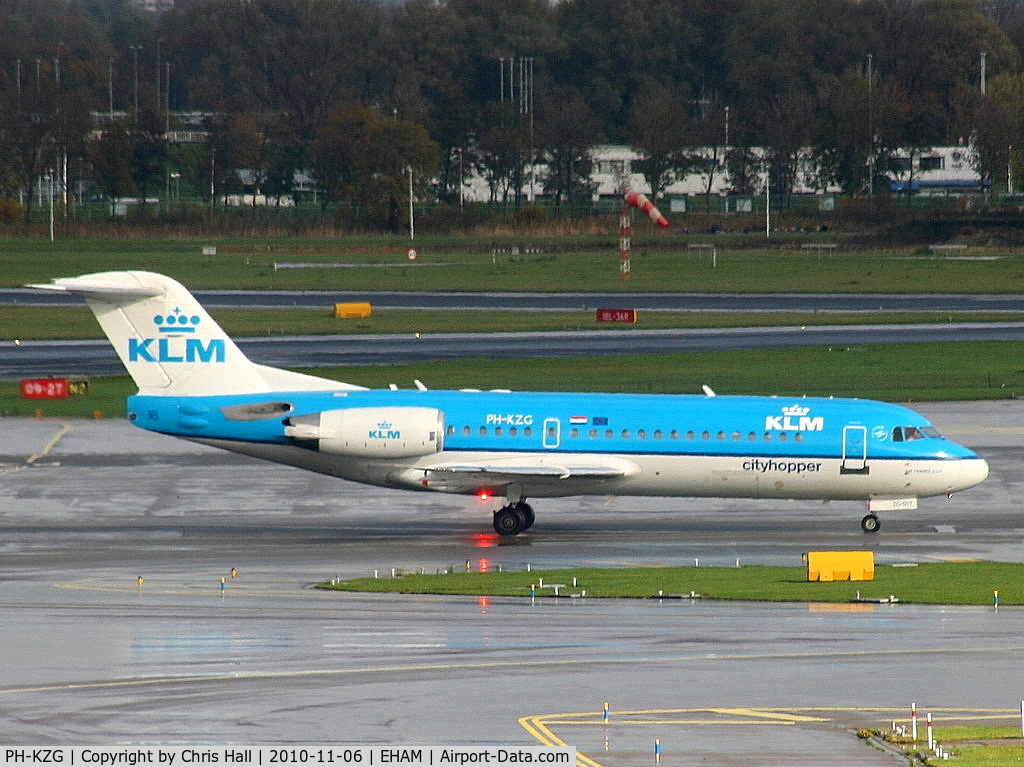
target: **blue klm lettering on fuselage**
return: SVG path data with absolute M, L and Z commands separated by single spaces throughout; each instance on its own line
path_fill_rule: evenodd
M 129 362 L 186 363 L 224 363 L 226 359 L 226 347 L 224 339 L 211 339 L 204 344 L 203 339 L 164 337 L 163 338 L 129 339 L 128 352 Z

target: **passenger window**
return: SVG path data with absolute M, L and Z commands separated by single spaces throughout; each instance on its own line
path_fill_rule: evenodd
M 523 431 L 523 436 L 526 437 L 531 437 L 532 435 L 532 428 L 530 427 L 525 427 Z
M 462 430 L 463 435 L 468 437 L 471 433 L 470 427 L 468 426 L 464 426 Z
M 750 432 L 748 435 L 748 441 L 752 442 L 756 441 L 757 437 L 757 436 L 754 432 Z
M 717 437 L 718 441 L 723 441 L 726 439 L 726 435 L 724 431 L 720 431 L 717 433 Z
M 784 442 L 788 441 L 788 436 L 786 432 L 781 432 L 779 435 L 779 440 L 780 442 Z
M 570 430 L 570 437 L 574 439 L 579 437 L 579 430 L 575 427 Z
M 621 438 L 624 439 L 629 439 L 630 434 L 628 430 L 624 429 L 621 433 Z
M 515 437 L 519 434 L 518 433 L 517 427 L 514 426 L 509 428 L 509 436 L 511 437 Z
M 499 436 L 499 437 L 503 435 L 503 430 L 501 426 L 495 428 L 494 432 L 495 436 Z
M 661 430 L 656 430 L 653 434 L 653 439 L 658 440 L 662 439 L 662 434 Z
M 455 427 L 451 425 L 449 425 L 446 429 L 446 434 L 450 436 L 454 435 L 455 433 Z
M 597 430 L 593 428 L 591 428 L 588 432 L 588 437 L 591 439 L 595 439 L 597 436 Z
M 646 438 L 646 434 L 645 430 L 642 429 L 637 431 L 637 438 L 640 439 L 644 439 Z
M 686 433 L 686 439 L 687 441 L 691 441 L 695 438 L 695 434 L 693 430 L 688 430 Z
M 486 426 L 480 426 L 478 432 L 480 436 L 486 436 L 487 434 L 487 430 Z
M 610 428 L 605 431 L 605 435 L 604 435 L 606 439 L 611 439 L 613 436 L 613 432 Z
M 701 438 L 704 442 L 710 439 L 710 434 L 708 431 L 703 431 L 705 432 L 702 432 Z

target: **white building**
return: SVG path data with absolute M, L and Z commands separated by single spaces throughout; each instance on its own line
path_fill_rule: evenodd
M 971 149 L 955 146 L 907 150 L 890 159 L 888 173 L 892 191 L 905 191 L 908 185 L 916 195 L 947 195 L 981 190 L 981 175 L 973 168 Z M 650 194 L 651 189 L 644 175 L 637 170 L 640 154 L 630 147 L 621 145 L 599 145 L 592 150 L 593 169 L 591 180 L 596 186 L 595 200 L 617 198 L 623 189 Z M 720 147 L 698 149 L 694 152 L 705 157 L 705 170 L 692 172 L 668 185 L 660 196 L 673 202 L 673 210 L 680 212 L 686 209 L 685 199 L 707 194 L 724 197 L 732 192 L 731 183 L 724 166 L 725 149 Z M 798 159 L 797 177 L 792 192 L 796 194 L 836 195 L 841 191 L 836 185 L 821 186 L 816 180 L 817 170 L 809 150 Z M 538 163 L 532 176 L 528 165 L 525 171 L 524 197 L 530 201 L 543 194 L 543 179 L 547 167 Z M 465 200 L 485 202 L 490 201 L 491 192 L 484 178 L 473 176 L 465 180 Z M 763 188 L 766 175 L 763 171 L 755 173 L 756 185 Z M 763 149 L 755 148 L 750 151 L 756 157 L 763 155 Z

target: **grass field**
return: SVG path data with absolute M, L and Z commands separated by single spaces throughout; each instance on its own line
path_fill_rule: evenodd
M 739 567 L 644 567 L 613 569 L 580 568 L 563 570 L 502 572 L 469 572 L 454 566 L 450 572 L 439 574 L 406 574 L 393 578 L 363 578 L 323 584 L 319 588 L 344 591 L 487 596 L 530 596 L 532 586 L 537 596 L 554 596 L 554 584 L 560 584 L 559 596 L 584 594 L 588 598 L 668 598 L 695 594 L 704 599 L 788 602 L 852 603 L 859 596 L 877 600 L 894 596 L 902 603 L 977 605 L 992 605 L 994 591 L 999 592 L 999 605 L 1024 605 L 1024 563 L 958 562 L 876 566 L 873 581 L 808 582 L 806 567 L 743 566 Z
M 1024 253 L 1016 249 L 971 247 L 955 258 L 935 256 L 927 247 L 856 248 L 843 237 L 806 234 L 781 235 L 767 242 L 759 235 L 715 240 L 713 236 L 672 233 L 661 236 L 634 234 L 630 281 L 619 279 L 618 231 L 610 222 L 608 236 L 420 238 L 414 243 L 419 255 L 414 263 L 406 258 L 410 240 L 400 237 L 205 239 L 98 239 L 45 241 L 7 238 L 0 243 L 0 286 L 12 286 L 109 269 L 143 269 L 163 272 L 194 288 L 385 290 L 718 292 L 1015 293 L 1024 291 Z M 802 246 L 828 240 L 839 242 L 832 256 Z M 706 251 L 688 248 L 711 239 L 716 245 L 716 267 Z M 274 264 L 329 264 L 324 268 L 276 268 Z M 216 256 L 203 255 L 203 247 L 217 247 Z

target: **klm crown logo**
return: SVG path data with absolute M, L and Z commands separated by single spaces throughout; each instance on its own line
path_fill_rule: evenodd
M 782 415 L 765 416 L 765 431 L 824 431 L 824 418 L 820 416 L 810 417 L 810 408 L 800 405 L 785 406 L 781 409 Z
M 201 322 L 201 318 L 197 315 L 187 316 L 181 309 L 176 307 L 172 312 L 166 315 L 156 315 L 153 319 L 154 324 L 157 326 L 158 332 L 163 334 L 180 333 L 194 333 Z
M 224 339 L 210 339 L 204 343 L 203 339 L 188 336 L 197 332 L 203 319 L 197 315 L 188 315 L 176 306 L 171 312 L 153 316 L 153 322 L 158 336 L 147 338 L 128 338 L 128 358 L 130 362 L 177 363 L 224 363 L 226 359 L 226 347 Z

